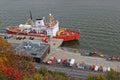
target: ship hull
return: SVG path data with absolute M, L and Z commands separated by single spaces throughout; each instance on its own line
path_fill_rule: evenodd
M 52 38 L 63 39 L 63 41 L 67 41 L 78 40 L 80 39 L 80 33 L 78 32 L 73 31 L 69 30 L 67 31 L 71 33 L 72 32 L 75 34 L 69 35 L 61 35 L 55 36 Z M 44 37 L 44 35 L 42 36 L 41 34 L 33 33 L 26 33 L 18 32 L 6 29 L 8 30 L 5 31 L 9 34 L 19 35 L 30 36 L 40 37 Z

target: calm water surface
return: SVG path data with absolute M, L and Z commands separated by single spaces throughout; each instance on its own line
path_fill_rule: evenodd
M 32 11 L 33 19 L 40 18 L 44 16 L 47 17 L 49 13 L 52 13 L 56 19 L 60 21 L 60 26 L 75 30 L 79 30 L 80 28 L 81 35 L 81 39 L 78 41 L 74 41 L 65 43 L 61 46 L 71 47 L 81 49 L 90 50 L 94 51 L 94 50 L 107 54 L 119 54 L 120 56 L 120 4 L 120 0 L 0 0 L 0 20 L 3 20 L 4 24 L 0 25 L 0 32 L 5 32 L 5 30 L 6 26 L 13 25 L 18 25 L 21 23 L 25 23 L 25 22 L 29 17 L 29 10 L 31 10 Z

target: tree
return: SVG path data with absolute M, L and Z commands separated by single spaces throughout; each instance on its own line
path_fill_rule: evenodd
M 11 44 L 8 43 L 7 40 L 6 40 L 1 37 L 0 38 L 0 75 L 4 75 L 9 77 L 6 78 L 10 78 L 10 79 L 15 76 L 18 76 L 17 73 L 21 72 L 20 73 L 19 75 L 25 76 L 25 75 L 29 76 L 34 75 L 34 74 L 36 71 L 36 70 L 33 63 L 32 62 L 32 58 L 31 57 L 27 57 L 22 55 L 16 55 L 15 51 L 10 49 L 12 48 Z M 13 76 L 9 75 L 12 74 L 13 74 Z M 7 73 L 8 71 L 9 73 L 10 74 Z M 15 79 L 18 80 L 20 79 Z M 2 79 L 2 76 L 1 77 Z
M 87 80 L 107 80 L 104 75 L 100 74 L 96 75 L 90 74 L 89 75 Z
M 8 43 L 7 40 L 6 40 L 1 37 L 0 38 L 0 55 L 4 55 L 8 52 L 10 51 L 11 44 Z
M 120 73 L 115 71 L 111 69 L 112 70 L 105 73 L 103 74 L 105 75 L 101 74 L 95 75 L 91 74 L 89 75 L 87 80 L 120 80 Z
M 1 37 L 0 38 L 0 69 L 7 65 L 8 61 L 6 56 L 8 56 L 5 54 L 9 53 L 10 49 L 9 49 L 11 45 L 6 41 L 8 40 L 6 40 Z
M 39 73 L 35 73 L 34 76 L 34 80 L 44 80 L 44 79 L 43 75 Z
M 0 20 L 0 24 L 4 23 L 2 22 L 4 21 Z
M 120 80 L 120 73 L 115 71 L 112 69 L 111 70 L 111 71 L 105 73 L 105 77 L 109 80 Z
M 38 72 L 44 76 L 47 72 L 48 74 L 48 69 L 44 66 L 43 66 L 37 71 L 40 71 Z

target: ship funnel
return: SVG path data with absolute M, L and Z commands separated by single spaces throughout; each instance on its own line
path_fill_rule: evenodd
M 36 19 L 35 25 L 38 27 L 39 26 L 44 26 L 45 25 L 44 22 L 44 17 L 40 19 Z

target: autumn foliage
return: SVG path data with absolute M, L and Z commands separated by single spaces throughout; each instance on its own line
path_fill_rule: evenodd
M 20 55 L 16 55 L 16 53 L 13 48 L 12 45 L 7 42 L 7 40 L 6 40 L 1 37 L 0 38 L 0 80 L 62 80 L 60 79 L 65 80 L 74 80 L 71 78 L 67 77 L 67 75 L 63 73 L 55 72 L 48 71 L 46 67 L 45 69 L 44 67 L 39 70 L 36 70 L 35 67 L 34 63 L 32 58 L 27 56 L 27 58 L 24 54 L 24 53 Z
M 3 39 L 4 38 L 0 37 L 0 80 L 23 80 L 23 76 L 28 75 L 26 76 L 30 76 L 34 75 L 35 70 L 36 71 L 32 62 L 31 63 L 32 59 L 28 57 L 29 58 L 27 58 L 22 55 L 18 56 L 19 55 L 15 55 L 15 51 L 14 51 L 12 46 L 10 46 L 12 45 L 8 43 L 7 40 Z
M 54 72 L 50 71 L 49 72 L 47 68 L 43 67 L 38 70 L 35 69 L 35 66 L 32 58 L 31 57 L 27 57 L 24 55 L 16 55 L 16 53 L 11 45 L 11 44 L 8 43 L 7 40 L 6 40 L 1 37 L 0 38 L 0 80 L 77 80 L 73 78 L 68 77 L 67 74 L 59 72 Z M 104 74 L 96 75 L 92 75 L 92 74 L 88 76 L 87 80 L 120 80 L 120 73 L 116 72 L 112 70 L 111 72 L 108 72 L 103 75 Z M 83 80 L 81 79 L 76 79 L 78 80 Z
M 22 78 L 20 72 L 13 68 L 9 67 L 3 67 L 2 70 L 3 74 L 9 78 L 7 79 L 13 80 L 11 79 L 18 80 L 22 80 Z

